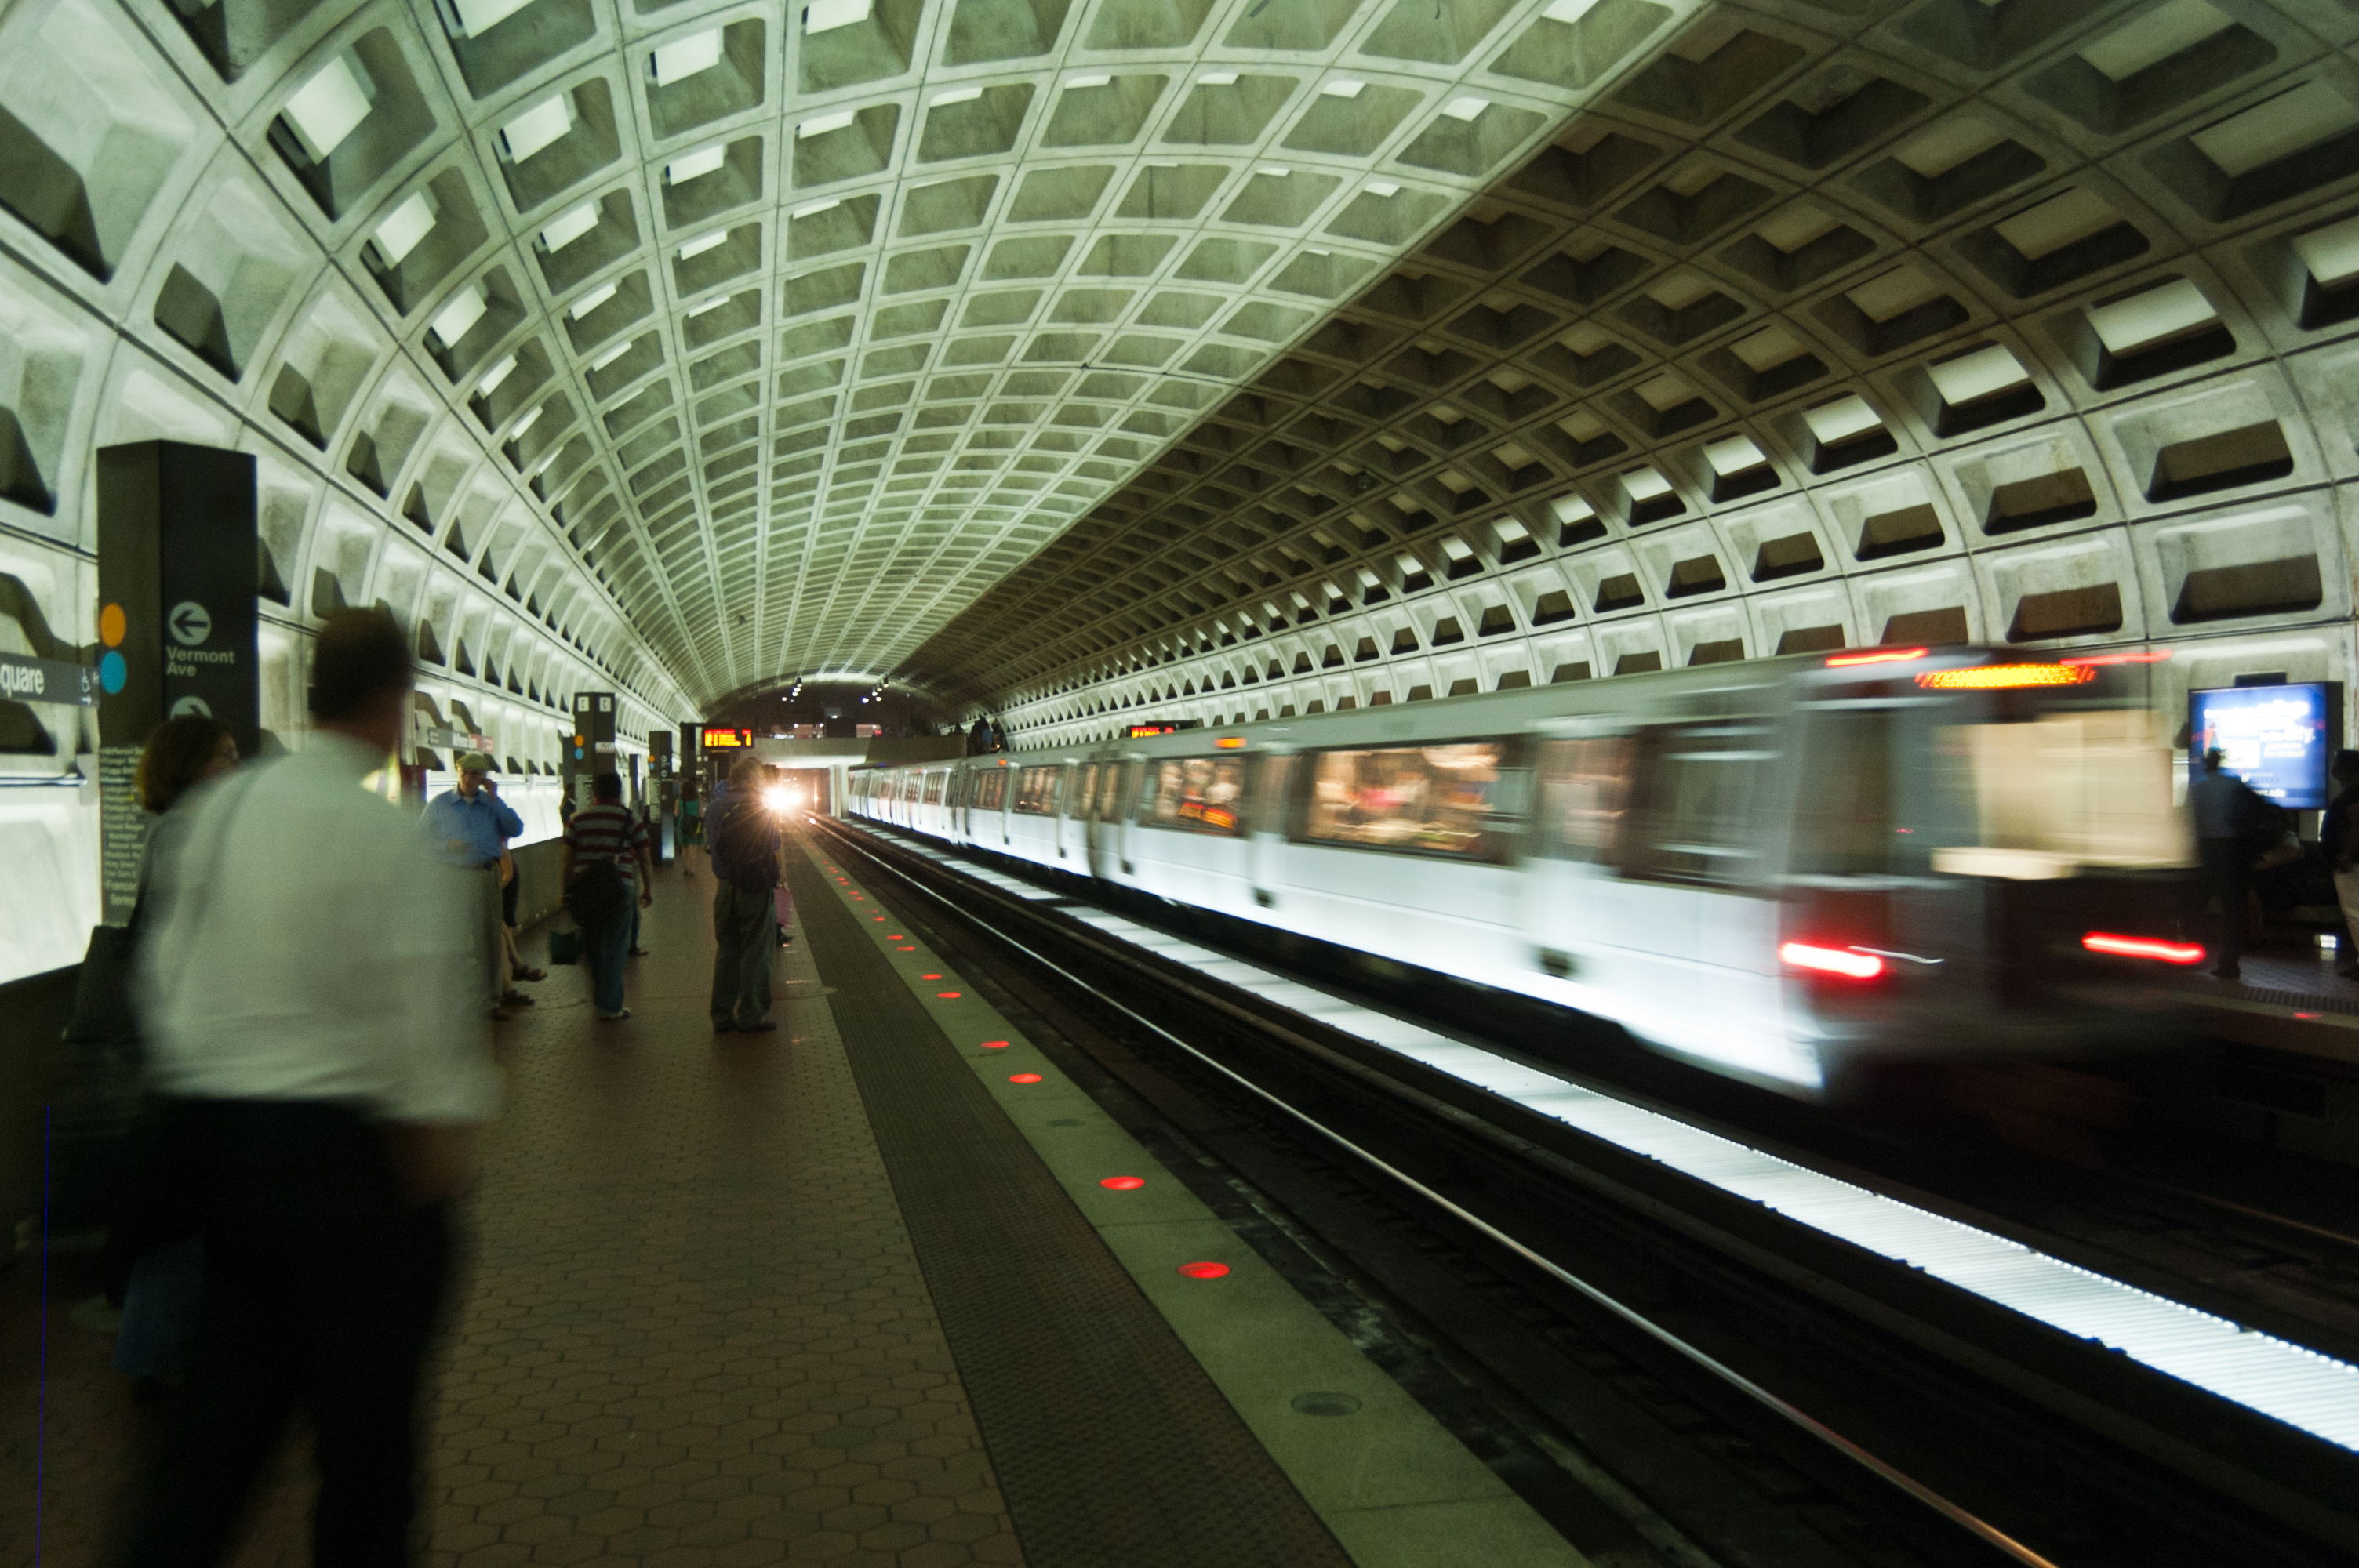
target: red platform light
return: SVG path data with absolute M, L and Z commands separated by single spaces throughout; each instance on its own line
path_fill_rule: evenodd
M 2190 966 L 2201 963 L 2206 956 L 2204 947 L 2199 944 L 2176 942 L 2157 938 L 2142 937 L 2103 932 L 2089 932 L 2082 938 L 2082 946 L 2088 951 L 2112 956 L 2149 959 L 2180 966 Z
M 1852 949 L 1831 947 L 1789 940 L 1780 945 L 1777 955 L 1781 962 L 1790 967 L 1812 972 L 1863 981 L 1877 979 L 1885 973 L 1886 966 L 1881 957 Z
M 1215 1280 L 1224 1277 L 1231 1271 L 1228 1265 L 1214 1260 L 1184 1262 L 1175 1271 L 1184 1277 L 1198 1280 Z
M 936 993 L 939 999 L 954 1000 L 961 998 L 963 993 L 954 990 L 948 990 Z
M 980 1043 L 981 1048 L 996 1050 L 1009 1048 L 1010 1042 L 1004 1040 L 990 1040 Z
M 943 977 L 939 973 L 928 973 L 921 975 L 920 979 L 930 980 L 940 979 Z
M 887 940 L 897 941 L 903 941 L 907 939 L 903 934 L 890 934 Z
M 1145 1178 L 1134 1175 L 1117 1175 L 1102 1179 L 1098 1184 L 1106 1189 L 1117 1191 L 1135 1191 L 1146 1185 Z
M 1044 1076 L 1037 1073 L 1021 1073 L 1009 1076 L 1008 1081 L 1019 1085 L 1027 1085 L 1037 1084 L 1044 1081 Z

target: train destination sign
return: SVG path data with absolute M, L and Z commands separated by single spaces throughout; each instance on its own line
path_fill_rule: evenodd
M 747 748 L 753 744 L 754 736 L 749 729 L 712 727 L 708 726 L 702 730 L 701 743 L 706 750 Z

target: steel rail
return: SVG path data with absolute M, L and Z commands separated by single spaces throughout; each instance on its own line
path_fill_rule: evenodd
M 853 836 L 853 829 L 809 818 L 824 832 L 842 837 L 866 860 L 899 881 L 949 909 L 956 918 L 988 931 L 995 939 L 1171 1044 L 1430 1204 L 1490 1239 L 1934 1512 L 2026 1568 L 2062 1568 L 2059 1564 L 1675 1333 L 1660 1325 L 1612 1294 L 1256 1082 L 999 926 L 979 919 L 915 876 L 898 868 Z

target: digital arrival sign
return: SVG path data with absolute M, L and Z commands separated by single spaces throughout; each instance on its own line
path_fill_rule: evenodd
M 2197 690 L 2190 693 L 2190 769 L 2200 773 L 2203 754 L 2214 746 L 2225 752 L 2224 765 L 2257 793 L 2289 810 L 2321 809 L 2329 801 L 2328 770 L 2334 744 L 2332 688 L 2325 683 L 2300 683 Z

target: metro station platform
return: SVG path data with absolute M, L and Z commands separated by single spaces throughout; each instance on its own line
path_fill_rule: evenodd
M 941 1568 L 973 1563 L 1066 1568 L 1569 1566 L 1585 1560 L 1152 1157 L 875 896 L 799 848 L 792 853 L 799 937 L 778 967 L 777 1033 L 713 1035 L 707 1022 L 712 880 L 663 871 L 622 1024 L 593 1023 L 582 970 L 553 969 L 532 1011 L 498 1028 L 511 1092 L 468 1208 L 472 1244 L 432 1400 L 424 1562 L 446 1568 L 544 1563 L 732 1568 L 770 1563 Z M 69 1568 L 94 1563 L 142 1419 L 86 1290 L 53 1261 L 45 1312 L 38 1260 L 3 1281 L 6 1346 L 0 1560 Z M 299 1444 L 263 1503 L 241 1567 L 304 1563 L 310 1475 Z

